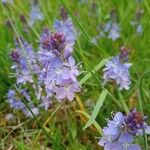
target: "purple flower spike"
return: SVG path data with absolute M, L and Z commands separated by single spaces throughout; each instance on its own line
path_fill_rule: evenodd
M 16 82 L 16 86 L 20 88 L 25 87 L 28 89 L 20 89 L 17 93 L 13 90 L 9 90 L 7 95 L 8 101 L 11 107 L 15 109 L 20 110 L 28 117 L 32 117 L 32 113 L 26 107 L 26 105 L 21 101 L 25 99 L 31 110 L 35 115 L 39 115 L 39 108 L 43 108 L 46 110 L 48 110 L 52 102 L 51 99 L 56 99 L 59 101 L 66 100 L 72 101 L 75 96 L 75 93 L 80 91 L 80 86 L 77 78 L 80 74 L 74 58 L 72 57 L 71 53 L 73 50 L 73 46 L 75 42 L 75 39 L 73 31 L 73 25 L 71 20 L 67 20 L 63 21 L 58 21 L 55 27 L 56 31 L 52 32 L 47 28 L 45 28 L 41 36 L 39 43 L 39 50 L 37 53 L 33 51 L 32 46 L 30 45 L 21 37 L 15 40 L 16 49 L 12 51 L 10 55 L 12 60 L 14 61 L 14 65 L 11 68 L 15 70 Z M 34 97 L 30 97 L 27 90 L 34 93 Z M 40 106 L 36 106 L 32 99 L 36 99 L 36 105 L 38 104 Z
M 72 21 L 70 19 L 63 21 L 57 20 L 55 21 L 54 26 L 54 27 L 57 32 L 59 32 L 63 33 L 66 38 L 67 42 L 69 42 L 69 41 L 74 43 L 76 39 L 75 33 L 75 29 L 74 29 Z
M 136 109 L 135 109 L 130 113 L 129 113 L 125 120 L 127 125 L 128 125 L 128 127 L 132 133 L 136 134 L 137 133 L 139 129 L 143 129 L 144 127 L 144 117 L 141 113 L 136 111 Z
M 30 111 L 26 106 L 21 100 L 21 99 L 14 90 L 10 89 L 7 94 L 7 98 L 9 103 L 12 109 L 13 108 L 17 110 L 21 110 L 27 117 L 31 117 L 32 118 L 33 116 Z M 22 96 L 29 102 L 28 105 L 33 112 L 35 116 L 39 114 L 39 112 L 38 108 L 34 107 L 31 101 L 30 97 L 26 91 L 25 89 L 18 91 L 21 96 Z
M 26 84 L 28 82 L 33 83 L 33 80 L 32 73 L 35 73 L 36 71 L 35 67 L 36 65 L 36 56 L 33 50 L 31 45 L 29 45 L 21 36 L 18 40 L 17 38 L 15 44 L 16 44 L 16 48 L 10 55 L 13 61 L 14 61 L 14 66 L 13 64 L 12 69 L 14 69 L 16 73 L 15 72 L 15 76 L 17 77 L 17 84 Z
M 75 29 L 74 29 L 72 21 L 69 19 L 68 19 L 64 21 L 56 20 L 54 24 L 54 27 L 57 32 L 63 33 L 64 36 L 66 41 L 66 45 L 64 51 L 64 56 L 65 58 L 69 56 L 70 54 L 71 52 L 72 54 L 74 44 L 75 44 L 76 37 L 75 34 Z
M 38 56 L 41 66 L 42 74 L 39 70 L 38 76 L 39 74 L 39 78 L 45 87 L 46 93 L 50 93 L 50 95 L 46 98 L 51 98 L 51 96 L 55 96 L 59 101 L 64 99 L 73 100 L 74 96 L 75 93 L 80 91 L 80 87 L 76 77 L 80 74 L 76 65 L 75 60 L 71 55 L 71 53 L 73 50 L 73 46 L 75 42 L 74 29 L 71 20 L 66 20 L 62 21 L 56 20 L 58 21 L 55 21 L 54 27 L 56 31 L 52 33 L 46 28 L 43 32 L 41 38 L 41 42 L 39 54 Z

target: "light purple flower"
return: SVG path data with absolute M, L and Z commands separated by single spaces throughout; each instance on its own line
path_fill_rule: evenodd
M 104 26 L 103 31 L 105 32 L 109 32 L 109 30 L 110 30 L 112 25 L 112 21 L 108 21 Z
M 58 32 L 59 32 L 63 33 L 66 38 L 67 43 L 68 42 L 72 42 L 74 45 L 75 39 L 76 41 L 75 30 L 73 24 L 73 22 L 69 19 L 68 19 L 64 21 L 58 20 L 57 19 L 54 23 L 54 29 Z
M 68 58 L 68 62 L 63 64 L 69 69 L 69 76 L 74 82 L 77 81 L 76 77 L 80 74 L 77 66 L 76 66 L 74 58 L 71 56 Z
M 112 39 L 113 41 L 117 40 L 120 36 L 120 28 L 118 24 L 117 23 L 113 23 L 111 26 L 111 29 L 110 27 L 108 38 Z
M 53 55 L 52 52 L 44 50 L 40 50 L 38 53 L 38 57 L 39 61 L 41 64 L 42 65 L 46 67 L 51 61 L 54 57 L 54 53 Z
M 76 38 L 75 31 L 72 21 L 69 19 L 65 20 L 67 21 L 56 20 L 54 24 L 54 27 L 57 32 L 63 33 L 63 34 L 65 38 L 66 43 L 65 45 L 64 52 L 64 56 L 67 57 L 73 52 L 73 47 L 75 43 Z
M 10 55 L 12 60 L 14 61 L 14 65 L 12 67 L 15 71 L 15 75 L 17 83 L 17 87 L 25 87 L 33 92 L 34 91 L 35 96 L 30 97 L 27 90 L 22 89 L 17 91 L 26 99 L 27 104 L 29 104 L 29 108 L 32 110 L 35 115 L 39 114 L 39 108 L 44 108 L 45 110 L 49 109 L 52 102 L 51 98 L 56 99 L 60 101 L 66 99 L 73 100 L 75 93 L 80 91 L 80 87 L 77 78 L 79 75 L 78 67 L 76 64 L 75 60 L 72 56 L 71 52 L 73 51 L 73 46 L 75 42 L 74 29 L 71 20 L 64 21 L 58 21 L 56 27 L 56 31 L 51 33 L 49 29 L 45 28 L 41 36 L 39 43 L 39 52 L 34 52 L 31 45 L 30 45 L 22 38 L 16 39 L 16 49 L 12 51 Z M 21 98 L 15 91 L 10 90 L 7 97 L 11 107 L 15 109 L 21 110 L 27 117 L 32 117 L 32 113 L 26 107 Z M 31 100 L 36 97 L 37 102 L 36 104 Z M 38 107 L 36 106 L 38 103 Z
M 140 134 L 134 134 L 137 133 L 139 130 L 141 133 L 141 129 L 149 130 L 149 127 L 144 120 L 145 119 L 142 119 L 141 113 L 140 113 L 135 110 L 134 110 L 131 112 L 126 116 L 124 115 L 120 112 L 116 113 L 112 120 L 109 120 L 107 126 L 103 128 L 103 135 L 101 139 L 99 140 L 98 144 L 103 147 L 104 147 L 105 150 L 113 150 L 111 149 L 118 150 L 141 150 L 140 146 L 139 145 L 134 143 L 135 141 L 135 136 L 140 136 Z M 149 132 L 145 132 L 148 134 L 149 134 Z M 141 125 L 138 124 L 140 123 Z
M 26 117 L 29 117 L 29 118 L 34 118 L 34 116 L 37 116 L 39 114 L 39 109 L 35 107 L 31 107 L 30 109 L 31 109 L 31 111 L 27 109 L 24 109 L 23 111 L 26 116 Z M 31 112 L 32 111 L 32 113 Z M 33 114 L 32 113 L 33 113 Z
M 8 103 L 9 103 L 11 108 L 13 108 L 17 110 L 21 110 L 27 117 L 32 117 L 32 115 L 30 111 L 27 107 L 22 101 L 18 94 L 27 100 L 28 105 L 33 112 L 35 116 L 38 115 L 39 111 L 38 112 L 38 108 L 34 107 L 34 106 L 31 100 L 29 95 L 28 94 L 25 89 L 17 91 L 20 93 L 16 93 L 15 90 L 10 89 L 7 94 Z
M 13 68 L 16 72 L 16 75 L 15 75 L 17 78 L 17 83 L 20 84 L 20 83 L 25 84 L 28 82 L 31 82 L 32 84 L 33 81 L 31 73 L 31 71 L 35 71 L 33 69 L 35 61 L 34 58 L 34 54 L 31 47 L 28 47 L 28 45 L 22 45 L 25 47 L 21 48 L 18 47 L 17 50 L 19 54 L 18 56 L 15 56 L 16 58 L 14 58 L 12 59 L 16 62 L 15 63 L 12 67 L 12 70 Z M 12 53 L 11 55 L 11 57 L 14 57 L 14 56 L 12 56 Z M 15 52 L 11 52 L 13 53 Z
M 25 107 L 24 103 L 21 102 L 16 95 L 16 94 L 15 90 L 10 89 L 7 94 L 7 98 L 9 103 L 12 108 L 17 109 L 21 109 L 21 110 L 25 108 Z
M 48 110 L 52 103 L 51 99 L 49 97 L 51 96 L 43 96 L 42 99 L 41 105 L 40 106 L 44 108 L 46 110 Z
M 120 90 L 124 89 L 128 90 L 129 88 L 130 83 L 131 85 L 129 70 L 130 66 L 131 68 L 131 63 L 127 63 L 128 59 L 128 55 L 129 51 L 124 47 L 122 47 L 121 50 L 120 55 L 116 56 L 106 62 L 108 63 L 105 64 L 105 68 L 103 69 L 104 73 L 103 77 L 105 81 L 105 82 L 110 81 L 111 81 L 111 80 L 116 82 L 119 87 Z
M 58 58 L 54 58 L 49 65 L 47 69 L 47 71 L 46 80 L 45 80 L 46 82 L 49 81 L 47 82 L 51 81 L 55 83 L 56 85 L 61 83 L 62 82 L 64 81 L 62 80 L 66 80 L 70 78 L 69 73 L 69 72 L 68 68 L 64 66 L 62 60 Z
M 46 28 L 44 30 L 41 37 L 40 43 L 40 49 L 38 59 L 39 62 L 41 67 L 41 73 L 38 73 L 41 80 L 42 81 L 45 88 L 46 93 L 50 93 L 50 95 L 45 97 L 51 98 L 49 97 L 54 96 L 59 100 L 59 101 L 65 99 L 73 100 L 74 96 L 75 93 L 79 91 L 80 87 L 78 81 L 77 82 L 77 77 L 79 74 L 78 68 L 76 65 L 75 60 L 71 55 L 72 50 L 73 52 L 73 46 L 75 42 L 74 30 L 72 22 L 70 20 L 62 21 L 57 20 L 54 25 L 56 32 L 52 33 Z
M 78 84 L 79 83 L 73 82 L 67 82 L 69 83 L 64 83 L 55 90 L 56 96 L 57 99 L 60 100 L 68 99 L 68 100 L 72 101 L 75 95 L 74 94 L 74 93 L 79 92 L 80 92 L 80 88 Z
M 141 150 L 139 146 L 140 145 L 135 144 L 131 144 L 135 141 L 134 140 L 133 134 L 132 136 L 130 133 L 122 133 L 119 138 L 118 140 L 120 144 L 121 142 L 122 148 L 124 150 Z
M 136 33 L 142 34 L 143 32 L 143 27 L 140 23 L 137 27 L 136 31 L 138 32 Z
M 39 6 L 35 5 L 32 5 L 31 10 L 29 16 L 30 16 L 29 25 L 29 26 L 33 26 L 34 24 L 37 20 L 42 20 L 40 21 L 44 20 L 44 17 L 40 10 Z

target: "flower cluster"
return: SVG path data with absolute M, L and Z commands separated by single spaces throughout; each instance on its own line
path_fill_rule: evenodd
M 13 61 L 14 61 L 14 65 L 11 68 L 15 70 L 15 75 L 17 79 L 17 84 L 26 84 L 28 82 L 32 83 L 33 81 L 32 72 L 34 71 L 34 67 L 36 63 L 35 54 L 31 46 L 32 45 L 29 45 L 21 36 L 18 40 L 17 38 L 15 44 L 16 44 L 16 48 L 11 52 L 10 56 Z
M 108 33 L 108 38 L 113 40 L 113 41 L 117 40 L 120 36 L 120 29 L 119 25 L 115 22 L 109 21 L 109 22 L 105 24 L 103 31 L 103 32 Z
M 103 77 L 106 82 L 110 80 L 112 80 L 116 82 L 119 86 L 119 88 L 120 90 L 125 89 L 129 89 L 129 85 L 131 84 L 129 72 L 129 69 L 131 65 L 131 63 L 127 63 L 126 61 L 128 60 L 128 54 L 127 49 L 123 48 L 122 47 L 121 52 L 119 56 L 116 56 L 109 60 L 108 61 L 105 66 L 104 71 L 103 69 L 104 73 Z
M 104 147 L 105 150 L 141 150 L 140 146 L 139 145 L 134 143 L 135 139 L 135 136 L 139 136 L 139 135 L 143 134 L 143 128 L 147 134 L 150 134 L 150 126 L 147 125 L 145 121 L 146 121 L 144 116 L 139 112 L 135 111 L 137 110 L 135 109 L 131 112 L 126 116 L 125 116 L 120 112 L 116 113 L 113 118 L 112 120 L 109 120 L 107 126 L 103 128 L 103 137 L 100 139 L 99 144 L 99 145 Z
M 73 25 L 71 20 L 68 19 L 64 21 L 55 20 L 54 26 L 55 32 L 50 32 L 49 29 L 45 28 L 41 36 L 39 50 L 37 53 L 33 50 L 32 46 L 30 45 L 21 37 L 15 41 L 16 47 L 11 53 L 10 56 L 14 63 L 12 68 L 15 72 L 12 77 L 16 77 L 16 85 L 20 91 L 16 90 L 21 94 L 16 93 L 14 90 L 9 90 L 7 97 L 11 107 L 20 110 L 24 112 L 26 116 L 31 116 L 27 110 L 26 105 L 21 101 L 21 97 L 18 95 L 23 95 L 27 101 L 31 110 L 36 111 L 35 115 L 39 114 L 37 110 L 39 110 L 35 106 L 27 92 L 22 92 L 24 87 L 33 93 L 34 93 L 37 101 L 38 107 L 43 107 L 46 111 L 52 102 L 52 97 L 57 99 L 59 101 L 66 99 L 72 101 L 74 97 L 75 93 L 80 91 L 80 87 L 77 78 L 79 74 L 78 66 L 76 65 L 75 60 L 72 55 L 73 47 L 75 43 L 76 37 L 75 37 Z
M 21 110 L 27 117 L 33 117 L 32 113 L 30 112 L 32 111 L 34 115 L 38 115 L 39 111 L 39 109 L 38 108 L 34 106 L 33 102 L 32 102 L 30 97 L 25 89 L 17 91 L 19 92 L 17 94 L 16 91 L 12 89 L 10 89 L 7 94 L 7 97 L 11 108 L 13 108 L 17 110 Z M 27 105 L 29 106 L 30 110 L 27 108 L 24 102 L 22 102 L 22 98 L 26 100 Z
M 99 34 L 92 38 L 92 42 L 96 44 L 99 39 L 104 38 L 113 39 L 111 40 L 116 41 L 119 37 L 120 39 L 120 35 L 121 29 L 118 23 L 114 21 L 110 21 L 112 20 L 109 21 L 105 24 L 104 25 L 100 25 L 101 32 Z
M 56 20 L 55 24 L 54 25 L 55 31 L 54 33 L 50 33 L 50 31 L 46 28 L 43 32 L 42 36 L 41 37 L 41 44 L 39 54 L 39 61 L 41 65 L 42 63 L 41 70 L 43 70 L 42 75 L 40 75 L 41 78 L 45 86 L 47 92 L 52 94 L 50 95 L 55 95 L 58 100 L 62 100 L 67 98 L 67 99 L 71 101 L 74 97 L 74 93 L 80 91 L 80 87 L 78 81 L 77 82 L 77 77 L 79 74 L 78 68 L 75 63 L 75 59 L 71 56 L 71 54 L 73 50 L 73 46 L 75 42 L 75 37 L 73 28 L 72 23 L 69 19 L 64 22 Z

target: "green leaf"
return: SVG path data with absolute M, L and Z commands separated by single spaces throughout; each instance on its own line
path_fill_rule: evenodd
M 27 145 L 26 146 L 23 142 L 15 140 L 14 141 L 14 142 L 16 149 L 23 150 L 30 150 L 29 146 L 28 148 Z
M 102 135 L 102 129 L 98 123 L 94 120 L 93 123 L 94 126 L 101 135 Z M 90 119 L 90 115 L 84 111 L 78 110 L 75 112 L 82 114 L 83 115 L 88 119 Z
M 107 95 L 107 90 L 103 90 L 99 97 L 99 98 L 95 106 L 91 116 L 89 120 L 85 126 L 84 129 L 88 128 L 91 124 L 92 125 L 96 118 L 100 109 L 102 106 L 105 99 Z

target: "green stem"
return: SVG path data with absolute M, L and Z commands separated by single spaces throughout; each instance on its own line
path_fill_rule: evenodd
M 104 59 L 92 70 L 91 71 L 91 72 L 90 72 L 81 79 L 80 82 L 81 85 L 85 83 L 88 79 L 92 77 L 92 73 L 94 74 L 103 67 L 108 60 L 109 59 Z
M 126 104 L 120 91 L 118 91 L 118 95 L 121 102 L 122 106 L 126 113 L 127 115 L 129 112 L 129 110 L 127 104 Z

